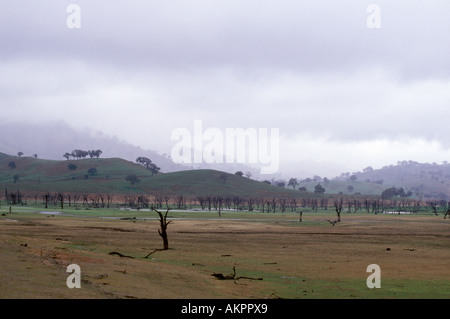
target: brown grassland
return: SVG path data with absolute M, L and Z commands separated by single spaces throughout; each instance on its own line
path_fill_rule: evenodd
M 304 214 L 302 223 L 295 220 L 299 216 L 286 214 L 253 214 L 254 219 L 246 218 L 244 213 L 224 213 L 222 218 L 201 218 L 175 219 L 168 227 L 170 250 L 158 251 L 145 258 L 148 253 L 163 246 L 157 231 L 160 222 L 152 219 L 109 219 L 86 216 L 46 215 L 35 213 L 17 213 L 1 216 L 0 224 L 0 298 L 55 298 L 59 299 L 100 298 L 190 299 L 289 298 L 448 298 L 450 294 L 450 221 L 434 216 L 401 216 L 358 214 L 343 214 L 341 223 L 333 226 L 324 220 L 329 217 L 319 214 Z M 81 269 L 81 289 L 69 289 L 66 284 L 68 264 L 78 264 Z M 365 282 L 370 274 L 366 271 L 369 264 L 378 264 L 381 269 L 381 289 L 369 289 Z M 235 267 L 238 280 L 218 280 L 212 273 L 232 274 Z

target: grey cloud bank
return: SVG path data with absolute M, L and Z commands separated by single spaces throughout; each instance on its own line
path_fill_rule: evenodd
M 134 144 L 168 153 L 173 145 L 170 134 L 178 127 L 192 128 L 195 119 L 201 119 L 206 127 L 227 128 L 280 128 L 280 161 L 293 172 L 297 164 L 314 161 L 355 170 L 371 165 L 375 167 L 407 159 L 438 162 L 448 159 L 450 142 L 445 131 L 450 101 L 450 40 L 450 2 L 442 1 L 170 1 L 72 1 L 81 7 L 81 29 L 69 29 L 66 24 L 68 2 L 54 1 L 28 2 L 24 1 L 2 2 L 0 6 L 0 39 L 3 44 L 0 50 L 0 109 L 6 121 L 44 122 L 48 120 L 63 120 L 73 126 L 87 126 L 124 139 Z M 366 9 L 373 2 L 381 8 L 381 29 L 369 29 L 366 24 L 369 14 Z

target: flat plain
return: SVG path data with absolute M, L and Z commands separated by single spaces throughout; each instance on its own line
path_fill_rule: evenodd
M 89 210 L 66 210 L 62 213 L 32 207 L 14 208 L 11 214 L 3 207 L 0 223 L 0 298 L 39 298 L 73 299 L 86 298 L 205 299 L 275 298 L 298 299 L 310 298 L 319 299 L 359 299 L 400 298 L 441 299 L 450 297 L 450 220 L 431 215 L 342 214 L 342 221 L 333 226 L 325 220 L 336 217 L 331 211 L 304 212 L 302 222 L 298 222 L 298 214 L 223 212 L 221 217 L 211 212 L 170 211 L 168 233 L 170 250 L 160 251 L 162 241 L 158 234 L 159 223 L 156 213 L 148 211 L 128 211 L 115 209 Z M 69 275 L 66 267 L 71 264 L 78 264 L 81 270 L 81 288 L 68 289 L 66 282 Z M 371 274 L 366 268 L 373 263 L 380 266 L 381 288 L 368 288 L 366 281 Z M 234 278 L 222 281 L 212 274 L 220 274 Z

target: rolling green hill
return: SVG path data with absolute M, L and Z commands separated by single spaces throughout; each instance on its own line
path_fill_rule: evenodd
M 54 192 L 58 191 L 63 192 L 108 192 L 119 193 L 126 192 L 130 184 L 125 179 L 126 175 L 134 174 L 142 178 L 146 178 L 152 174 L 140 165 L 119 158 L 103 159 L 90 159 L 59 161 L 38 159 L 30 157 L 9 156 L 5 154 L 0 153 L 0 184 L 3 188 L 12 189 L 19 189 L 25 191 Z M 92 174 L 87 171 L 93 168 L 96 168 L 96 173 Z M 14 182 L 14 175 L 19 178 Z M 71 170 L 68 165 L 74 165 Z M 14 163 L 11 167 L 10 163 Z
M 364 181 L 336 180 L 333 179 L 326 182 L 314 180 L 308 181 L 302 181 L 295 187 L 298 189 L 301 187 L 305 187 L 308 191 L 313 192 L 316 185 L 320 183 L 321 186 L 325 188 L 325 194 L 339 194 L 350 195 L 354 194 L 375 195 L 380 195 L 388 186 Z
M 191 170 L 169 173 L 159 173 L 153 176 L 149 170 L 136 163 L 118 158 L 100 158 L 73 160 L 51 160 L 14 156 L 0 153 L 0 187 L 11 191 L 46 192 L 99 193 L 124 194 L 164 194 L 189 196 L 212 195 L 255 197 L 317 197 L 313 189 L 319 182 L 325 189 L 325 195 L 338 194 L 335 196 L 380 195 L 386 189 L 392 187 L 401 187 L 412 193 L 415 198 L 431 198 L 446 199 L 450 198 L 450 165 L 424 164 L 413 162 L 405 162 L 375 170 L 369 169 L 354 174 L 352 179 L 350 175 L 330 180 L 318 180 L 300 181 L 295 190 L 290 187 L 282 188 L 221 171 L 207 169 L 199 170 Z M 124 178 L 129 175 L 136 175 L 140 181 L 133 185 Z M 299 187 L 305 187 L 307 191 L 299 191 Z
M 135 193 L 182 195 L 190 196 L 205 195 L 217 195 L 262 196 L 274 196 L 278 197 L 300 195 L 298 191 L 273 186 L 243 177 L 214 170 L 190 170 L 165 174 L 159 173 L 153 176 L 150 171 L 138 164 L 118 158 L 67 160 L 58 161 L 38 159 L 30 157 L 24 157 L 12 156 L 0 153 L 0 187 L 13 191 L 18 190 L 32 192 L 62 192 L 127 194 Z M 141 180 L 132 186 L 124 177 L 133 174 Z M 95 173 L 87 172 L 93 168 L 97 169 Z M 301 196 L 307 196 L 312 194 L 304 193 Z M 68 165 L 75 165 L 72 169 Z

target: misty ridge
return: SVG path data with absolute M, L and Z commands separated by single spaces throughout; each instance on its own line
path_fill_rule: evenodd
M 41 159 L 64 160 L 64 154 L 75 149 L 102 149 L 101 158 L 120 158 L 133 162 L 139 157 L 144 156 L 149 158 L 161 168 L 161 172 L 167 173 L 195 169 L 214 169 L 230 173 L 241 171 L 248 177 L 256 180 L 268 182 L 275 186 L 314 192 L 319 184 L 326 193 L 347 194 L 374 194 L 381 195 L 384 190 L 394 187 L 402 188 L 408 197 L 423 198 L 435 198 L 445 200 L 450 198 L 450 164 L 445 161 L 440 164 L 434 163 L 421 163 L 414 161 L 401 161 L 375 169 L 370 166 L 354 172 L 344 172 L 337 176 L 320 176 L 306 167 L 298 166 L 298 173 L 281 170 L 278 174 L 266 175 L 258 175 L 258 169 L 244 164 L 203 164 L 186 165 L 174 163 L 168 154 L 160 154 L 153 150 L 146 150 L 122 140 L 115 136 L 112 137 L 90 128 L 76 129 L 63 122 L 55 122 L 44 124 L 34 124 L 12 123 L 0 125 L 0 152 L 12 155 L 22 152 L 26 156 L 36 156 Z
M 20 151 L 26 156 L 32 156 L 36 154 L 38 158 L 56 160 L 64 160 L 63 156 L 66 152 L 70 152 L 75 149 L 102 149 L 102 157 L 116 157 L 131 161 L 135 161 L 136 158 L 143 155 L 154 158 L 165 171 L 172 171 L 185 169 L 183 166 L 173 163 L 170 159 L 151 150 L 145 150 L 121 140 L 115 136 L 114 137 L 108 136 L 100 132 L 88 128 L 80 129 L 76 129 L 64 123 L 58 122 L 44 124 L 29 124 L 11 123 L 0 126 L 0 147 L 2 152 L 13 155 Z
M 362 183 L 370 183 L 382 186 L 385 190 L 393 187 L 404 188 L 405 197 L 413 196 L 417 198 L 422 198 L 427 199 L 434 198 L 442 200 L 449 200 L 450 184 L 450 164 L 446 161 L 440 164 L 436 163 L 420 163 L 416 161 L 399 161 L 395 164 L 387 165 L 379 169 L 374 169 L 370 166 L 365 168 L 359 172 L 347 173 L 343 173 L 335 180 L 345 181 L 353 183 L 357 182 Z
M 49 122 L 44 124 L 33 124 L 11 123 L 0 125 L 0 152 L 12 155 L 22 152 L 26 156 L 33 156 L 36 154 L 38 158 L 54 160 L 64 160 L 64 153 L 71 152 L 76 149 L 94 150 L 101 149 L 103 158 L 121 158 L 130 161 L 135 162 L 138 157 L 144 156 L 149 158 L 160 167 L 162 172 L 174 172 L 192 169 L 216 169 L 231 173 L 238 171 L 250 172 L 255 179 L 260 177 L 258 168 L 238 163 L 209 164 L 207 163 L 195 164 L 183 164 L 175 163 L 168 154 L 161 154 L 154 150 L 144 149 L 120 139 L 116 136 L 108 136 L 100 131 L 89 128 L 75 128 L 63 122 Z M 272 174 L 269 178 L 279 178 L 278 174 Z

